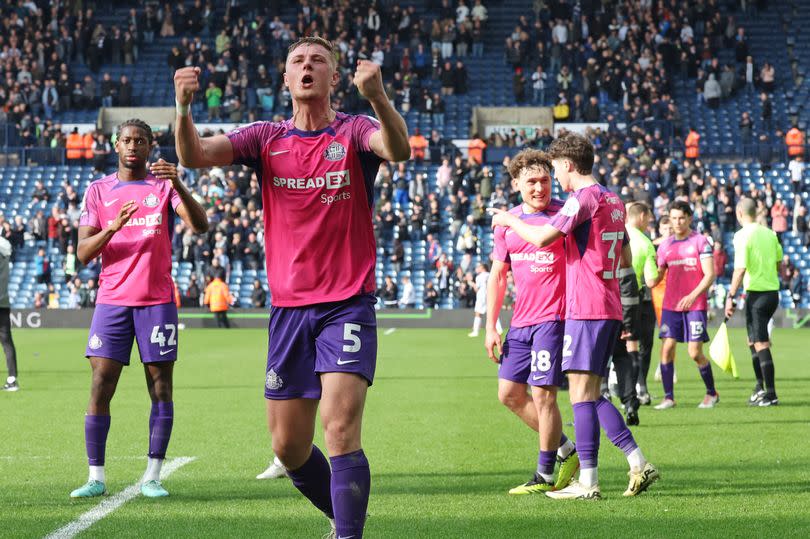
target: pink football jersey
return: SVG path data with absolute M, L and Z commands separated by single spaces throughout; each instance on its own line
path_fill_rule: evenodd
M 292 119 L 280 123 L 258 122 L 227 134 L 233 146 L 234 163 L 254 167 L 261 181 L 265 232 L 266 267 L 273 305 L 283 307 L 299 306 L 343 300 L 362 293 L 374 293 L 376 252 L 372 221 L 373 201 L 373 182 L 381 160 L 369 147 L 369 138 L 380 128 L 378 121 L 368 116 L 337 113 L 335 120 L 326 128 L 316 131 L 296 130 Z
M 525 327 L 549 321 L 563 320 L 565 313 L 565 257 L 564 242 L 562 238 L 542 249 L 524 240 L 510 229 L 503 227 L 496 227 L 494 234 L 493 259 L 510 264 L 513 274 L 516 289 L 514 310 L 510 327 Z M 539 226 L 548 223 L 564 204 L 560 200 L 552 199 L 545 211 L 534 213 L 524 213 L 522 205 L 513 208 L 509 211 L 528 224 Z
M 92 182 L 86 191 L 79 225 L 103 229 L 108 227 L 118 215 L 121 208 L 126 202 L 134 200 L 139 208 L 130 219 L 111 239 L 101 251 L 102 269 L 99 279 L 96 303 L 129 306 L 144 306 L 174 302 L 174 287 L 171 275 L 171 238 L 174 228 L 174 211 L 182 202 L 169 181 L 160 180 L 149 174 L 144 180 L 130 181 L 120 181 L 116 173 Z
M 698 285 L 704 276 L 701 260 L 713 256 L 713 249 L 709 240 L 703 235 L 694 231 L 683 240 L 677 240 L 674 235 L 667 238 L 659 245 L 657 253 L 658 266 L 667 269 L 666 280 L 666 287 L 663 303 L 663 309 L 675 311 L 678 303 L 682 298 L 692 292 Z M 708 308 L 707 293 L 702 293 L 687 311 L 705 310 Z
M 622 248 L 628 240 L 624 225 L 625 208 L 619 197 L 598 183 L 572 192 L 563 207 L 551 221 L 551 225 L 566 235 L 566 319 L 579 320 L 622 320 L 622 310 L 618 277 Z

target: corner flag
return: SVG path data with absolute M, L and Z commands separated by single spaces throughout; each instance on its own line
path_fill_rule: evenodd
M 735 360 L 730 347 L 726 323 L 728 319 L 726 318 L 721 325 L 711 342 L 709 348 L 709 353 L 710 357 L 715 364 L 725 372 L 731 374 L 735 379 L 739 377 Z

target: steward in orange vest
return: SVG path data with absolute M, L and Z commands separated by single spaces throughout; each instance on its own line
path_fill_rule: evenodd
M 93 147 L 95 140 L 93 133 L 89 132 L 84 134 L 82 138 L 83 156 L 87 162 L 91 162 L 94 156 Z
M 686 139 L 685 144 L 685 157 L 688 159 L 697 159 L 699 156 L 699 146 L 700 136 L 694 128 L 690 128 L 690 131 Z
M 66 141 L 67 159 L 72 160 L 80 159 L 83 157 L 84 147 L 82 137 L 78 132 L 78 128 L 74 128 L 72 132 L 68 136 Z
M 787 133 L 785 137 L 785 141 L 788 151 L 788 156 L 791 158 L 798 156 L 803 156 L 804 152 L 804 135 L 795 124 Z
M 204 295 L 204 304 L 209 305 L 210 311 L 214 313 L 217 321 L 217 327 L 231 328 L 227 316 L 227 311 L 234 298 L 230 294 L 228 286 L 220 277 L 216 277 L 207 285 Z

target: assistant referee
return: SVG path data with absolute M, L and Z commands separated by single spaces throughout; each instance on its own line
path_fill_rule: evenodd
M 774 366 L 771 352 L 768 325 L 779 303 L 779 289 L 778 268 L 783 254 L 783 250 L 775 233 L 770 229 L 756 223 L 756 202 L 749 198 L 742 198 L 736 208 L 736 216 L 742 228 L 734 234 L 734 271 L 725 307 L 726 318 L 732 316 L 735 308 L 737 294 L 742 283 L 747 293 L 745 309 L 748 343 L 751 348 L 753 367 L 758 382 L 749 400 L 749 405 L 764 407 L 778 405 L 774 381 Z

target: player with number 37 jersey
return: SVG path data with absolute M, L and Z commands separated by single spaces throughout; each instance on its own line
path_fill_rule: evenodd
M 622 248 L 628 242 L 624 224 L 625 209 L 623 203 L 614 193 L 599 185 L 595 184 L 572 193 L 561 210 L 550 223 L 568 237 L 565 247 L 567 264 L 566 275 L 566 319 L 597 320 L 622 320 L 622 307 L 617 276 Z

